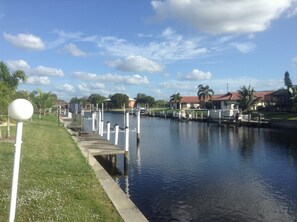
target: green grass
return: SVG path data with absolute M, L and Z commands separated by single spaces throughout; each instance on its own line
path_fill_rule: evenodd
M 47 116 L 39 119 L 35 115 L 32 122 L 25 122 L 23 130 L 23 138 L 20 169 L 20 173 L 18 187 L 18 197 L 17 204 L 16 221 L 123 221 L 104 191 L 97 179 L 91 167 L 87 164 L 85 159 L 82 155 L 77 146 L 63 126 L 58 127 L 56 116 Z M 14 140 L 13 143 L 5 142 L 0 142 L 0 221 L 8 221 L 9 212 L 12 170 L 14 154 Z M 11 136 L 14 137 L 15 133 L 15 127 L 11 128 Z M 5 138 L 5 129 L 2 128 L 2 134 Z
M 263 112 L 263 113 L 266 119 L 267 118 L 273 120 L 297 120 L 297 113 L 293 113 L 281 112 Z

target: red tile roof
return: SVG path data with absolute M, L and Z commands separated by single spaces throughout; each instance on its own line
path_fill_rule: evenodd
M 219 94 L 213 95 L 211 101 L 236 101 L 240 99 L 239 93 L 237 92 L 229 92 L 225 94 Z M 180 102 L 183 103 L 199 103 L 200 101 L 198 98 L 198 96 L 182 96 Z M 260 97 L 263 101 L 265 96 L 275 91 L 257 91 L 259 92 L 254 92 L 254 94 L 256 97 Z
M 200 102 L 198 98 L 198 96 L 182 96 L 181 100 L 179 101 L 182 103 L 199 103 Z

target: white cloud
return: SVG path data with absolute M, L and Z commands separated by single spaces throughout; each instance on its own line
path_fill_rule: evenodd
M 297 65 L 297 57 L 294 57 L 292 60 L 293 63 L 296 67 Z
M 271 1 L 265 0 L 259 0 L 255 1 L 245 0 L 238 1 L 222 0 L 205 1 L 199 0 L 167 0 L 163 1 L 152 1 L 151 4 L 156 13 L 156 16 L 161 19 L 168 19 L 166 18 L 177 20 L 186 23 L 200 31 L 213 34 L 226 33 L 252 33 L 266 30 L 269 26 L 272 20 L 276 19 L 284 12 L 289 9 L 294 0 Z
M 124 59 L 120 59 L 113 61 L 111 61 L 107 62 L 108 65 L 122 71 L 131 72 L 146 72 L 153 73 L 160 72 L 163 70 L 163 66 L 153 61 L 148 59 L 141 56 L 129 56 Z
M 106 86 L 102 83 L 90 83 L 90 87 L 93 89 L 104 89 L 105 87 Z
M 76 78 L 84 80 L 99 81 L 105 81 L 111 83 L 120 83 L 132 85 L 137 85 L 148 84 L 149 82 L 148 78 L 146 76 L 134 75 L 124 75 L 112 74 L 110 73 L 101 75 L 97 75 L 93 73 L 81 72 L 76 72 L 72 75 Z
M 147 42 L 146 44 L 134 44 L 126 41 L 126 40 L 115 37 L 107 36 L 96 40 L 97 46 L 101 49 L 103 54 L 107 54 L 113 56 L 122 58 L 126 58 L 132 55 L 137 55 L 150 60 L 161 62 L 168 62 L 182 60 L 186 60 L 195 58 L 208 52 L 206 47 L 202 47 L 200 42 L 200 38 L 185 39 L 183 36 L 175 34 L 175 31 L 167 27 L 161 35 L 154 41 Z
M 54 68 L 42 66 L 39 66 L 37 67 L 31 71 L 32 75 L 43 76 L 51 76 L 60 77 L 64 76 L 63 70 Z
M 46 76 L 42 77 L 33 76 L 29 76 L 27 81 L 26 82 L 26 83 L 34 85 L 48 85 L 50 84 L 50 80 Z
M 63 49 L 67 52 L 74 56 L 79 57 L 85 57 L 87 54 L 79 49 L 75 44 L 70 43 Z
M 74 92 L 74 87 L 71 85 L 67 83 L 64 84 L 60 87 L 60 91 L 61 90 L 65 92 Z
M 88 86 L 84 83 L 82 83 L 77 86 L 77 87 L 79 91 L 84 92 L 90 92 L 90 90 Z
M 243 53 L 247 53 L 251 52 L 255 50 L 256 46 L 254 43 L 250 42 L 247 42 L 243 43 L 231 43 L 230 45 L 234 47 L 238 50 Z
M 22 34 L 14 35 L 16 36 L 6 33 L 3 34 L 3 35 L 6 40 L 11 43 L 15 46 L 19 48 L 22 48 L 30 50 L 42 50 L 46 47 L 45 46 L 42 40 L 38 37 L 34 35 L 30 34 Z
M 26 71 L 30 70 L 30 65 L 24 60 L 9 60 L 7 61 L 6 62 L 6 63 L 10 70 L 11 69 L 12 71 L 21 70 L 22 70 L 26 72 Z
M 190 80 L 188 81 L 195 80 L 207 80 L 211 78 L 212 74 L 209 72 L 204 72 L 197 69 L 195 69 L 189 74 L 184 75 L 182 74 L 178 74 L 177 79 L 180 80 Z

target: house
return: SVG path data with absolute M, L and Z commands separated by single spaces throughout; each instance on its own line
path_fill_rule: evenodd
M 197 96 L 182 96 L 180 100 L 178 101 L 179 102 L 170 100 L 170 107 L 174 108 L 175 109 L 196 109 L 200 107 L 200 102 Z
M 212 108 L 215 109 L 225 109 L 223 110 L 230 109 L 237 109 L 239 104 L 240 96 L 238 92 L 229 92 L 225 94 L 217 94 L 212 96 L 211 99 L 206 100 L 206 102 L 211 102 L 212 104 Z M 179 102 L 175 102 L 171 101 L 170 103 L 171 107 L 175 108 L 184 109 L 194 109 L 200 108 L 200 104 L 201 102 L 198 97 L 199 96 L 182 96 Z M 257 91 L 259 92 L 254 92 L 254 96 L 258 99 L 258 103 L 251 109 L 255 110 L 260 106 L 264 107 L 270 103 L 276 100 L 276 98 L 280 99 L 273 94 L 273 91 Z M 268 96 L 271 95 L 270 97 Z
M 132 98 L 129 98 L 128 103 L 128 107 L 126 108 L 135 108 L 136 102 L 136 100 Z M 104 100 L 105 107 L 108 107 L 110 103 L 111 99 L 109 98 L 108 98 Z
M 225 94 L 213 95 L 211 100 L 214 109 L 237 109 L 238 107 L 238 103 L 241 98 L 238 92 L 229 92 Z M 274 91 L 257 91 L 259 92 L 254 92 L 254 96 L 259 100 L 257 104 L 252 108 L 252 110 L 256 110 L 258 106 L 259 107 L 261 106 L 264 107 L 268 104 L 268 100 L 265 100 L 266 96 L 272 93 Z
M 288 105 L 288 90 L 283 88 L 280 89 L 275 91 L 274 91 L 269 94 L 265 95 L 265 100 L 267 103 L 267 105 L 274 106 L 283 107 L 287 107 Z

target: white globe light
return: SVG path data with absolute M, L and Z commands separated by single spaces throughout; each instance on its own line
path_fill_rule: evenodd
M 9 104 L 8 109 L 8 113 L 10 117 L 18 121 L 22 121 L 27 120 L 32 117 L 33 112 L 33 108 L 32 103 L 25 99 L 17 99 L 15 100 Z

